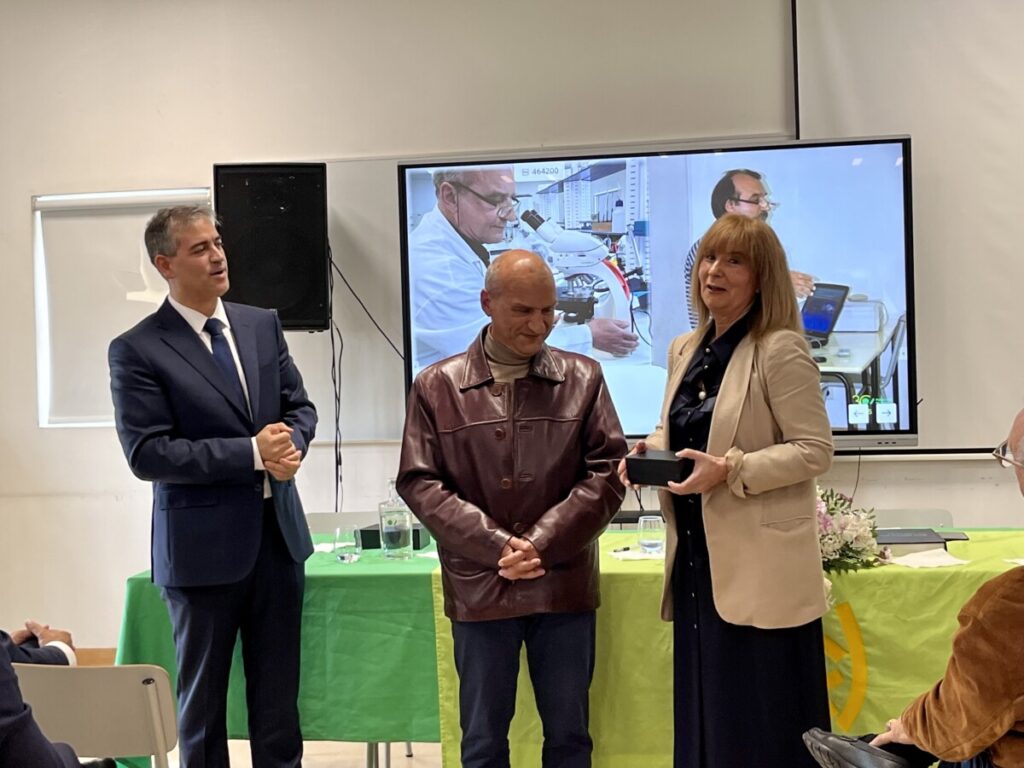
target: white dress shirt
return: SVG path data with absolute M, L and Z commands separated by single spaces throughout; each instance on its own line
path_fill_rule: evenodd
M 224 326 L 224 336 L 227 342 L 238 373 L 246 403 L 252 415 L 252 408 L 249 396 L 245 373 L 241 364 L 233 332 L 222 301 L 218 298 L 214 312 L 210 317 L 218 319 Z M 185 320 L 196 333 L 208 351 L 212 354 L 212 340 L 210 334 L 203 329 L 209 318 L 201 312 L 186 306 L 177 301 L 172 297 L 168 295 L 168 302 Z M 254 469 L 262 472 L 265 468 L 261 458 L 255 435 L 251 439 L 254 461 Z M 265 476 L 264 485 L 264 499 L 271 496 L 269 478 Z

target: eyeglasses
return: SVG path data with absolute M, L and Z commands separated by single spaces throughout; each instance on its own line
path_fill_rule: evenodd
M 775 210 L 780 204 L 772 200 L 766 196 L 763 197 L 755 196 L 749 199 L 745 199 L 738 197 L 730 198 L 736 202 L 745 203 L 757 206 L 767 210 Z
M 992 456 L 999 461 L 1002 466 L 1007 468 L 1011 466 L 1024 469 L 1024 463 L 1014 457 L 1012 452 L 1008 446 L 1008 441 L 1004 441 L 992 451 Z
M 480 193 L 468 186 L 460 182 L 452 181 L 452 185 L 469 192 L 482 201 L 495 209 L 496 216 L 504 218 L 516 212 L 521 202 L 519 198 L 515 196 L 486 196 Z

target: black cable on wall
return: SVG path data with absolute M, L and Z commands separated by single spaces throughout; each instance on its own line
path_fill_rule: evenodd
M 793 76 L 794 129 L 794 138 L 798 140 L 801 138 L 800 96 L 798 54 L 798 27 L 797 0 L 791 0 L 791 41 Z

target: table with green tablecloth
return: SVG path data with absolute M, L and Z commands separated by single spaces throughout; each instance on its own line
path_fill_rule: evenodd
M 453 667 L 450 624 L 443 614 L 437 559 L 418 557 L 406 562 L 388 562 L 371 550 L 356 565 L 337 564 L 329 554 L 317 553 L 308 561 L 304 612 L 300 708 L 304 738 L 369 742 L 442 741 L 445 765 L 458 765 L 457 679 Z M 1024 557 L 1024 533 L 1013 531 L 970 531 L 971 542 L 950 542 L 950 553 L 971 562 L 963 566 L 919 570 L 890 566 L 832 576 L 834 608 L 825 616 L 826 652 L 834 728 L 848 732 L 876 730 L 940 677 L 947 661 L 959 607 L 988 579 L 1014 566 L 1005 559 Z M 591 695 L 591 731 L 595 741 L 594 767 L 620 768 L 669 766 L 671 762 L 671 627 L 658 619 L 662 562 L 615 560 L 611 550 L 626 546 L 636 550 L 636 532 L 608 532 L 601 539 L 602 606 L 598 613 L 597 664 Z M 173 649 L 166 610 L 147 573 L 130 578 L 118 661 L 158 663 L 174 674 Z M 514 765 L 539 764 L 540 729 L 523 661 L 516 717 L 510 732 Z M 230 692 L 229 734 L 244 738 L 244 688 L 237 651 Z
M 435 742 L 439 739 L 435 635 L 430 573 L 439 566 L 436 557 L 418 556 L 406 561 L 385 560 L 378 550 L 367 550 L 356 564 L 339 564 L 329 552 L 315 552 L 307 562 L 302 635 L 302 659 L 299 708 L 305 739 L 369 742 L 404 741 Z M 171 628 L 167 610 L 147 571 L 128 579 L 124 616 L 117 656 L 118 663 L 154 663 L 167 669 L 174 681 L 176 674 Z M 247 732 L 240 647 L 236 647 L 229 690 L 228 729 L 231 738 L 246 738 Z

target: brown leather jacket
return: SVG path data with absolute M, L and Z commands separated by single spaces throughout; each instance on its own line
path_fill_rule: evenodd
M 428 367 L 417 377 L 410 392 L 397 487 L 400 494 L 439 543 L 446 616 L 459 622 L 500 619 L 539 613 L 593 611 L 599 604 L 597 539 L 621 504 L 624 491 L 614 469 L 627 447 L 598 363 L 588 358 L 545 346 L 534 358 L 528 375 L 510 385 L 495 383 L 486 359 L 481 334 L 466 352 Z M 547 573 L 538 579 L 510 581 L 497 574 L 501 550 L 513 534 L 531 540 Z

